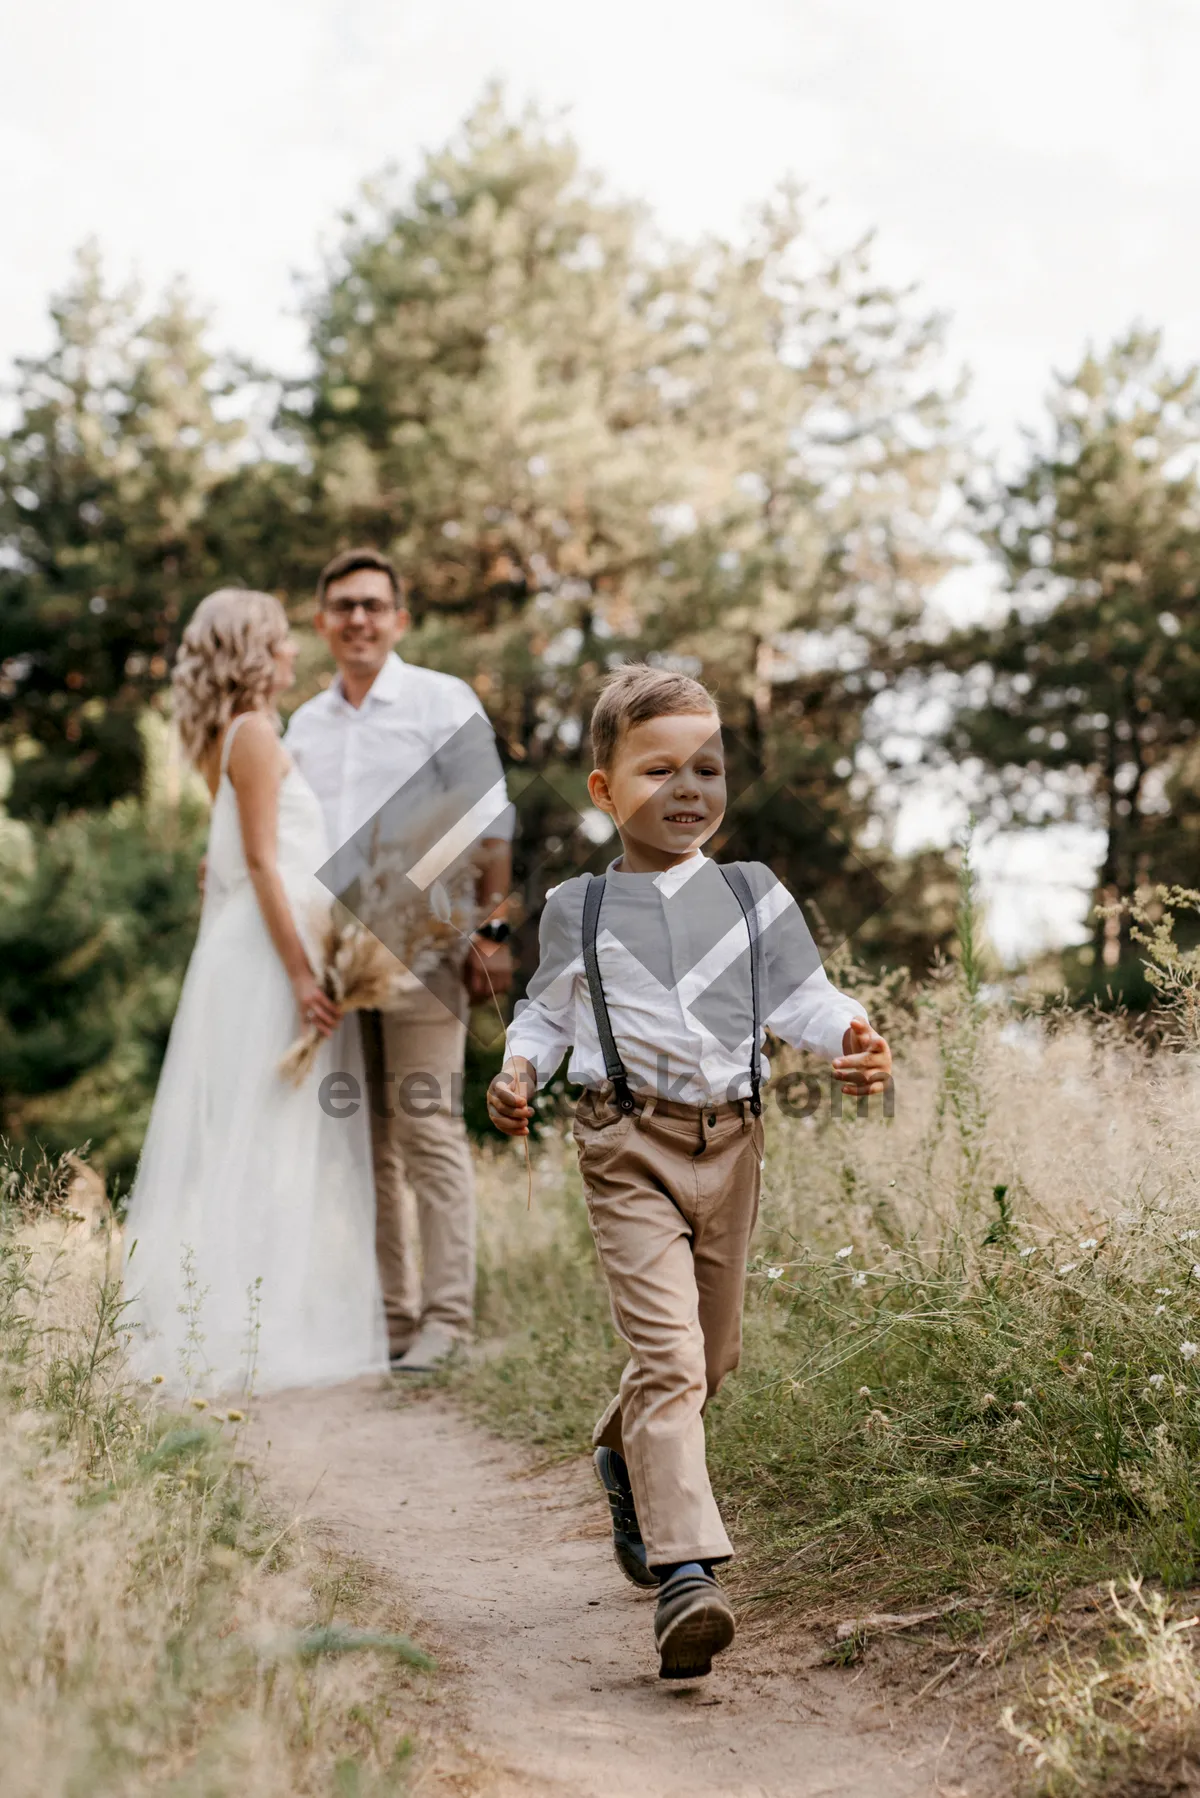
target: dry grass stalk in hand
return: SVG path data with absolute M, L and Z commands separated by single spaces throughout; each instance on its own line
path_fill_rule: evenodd
M 394 955 L 362 924 L 337 903 L 330 914 L 321 945 L 321 983 L 325 994 L 345 1011 L 383 1009 L 393 1002 L 407 972 Z M 310 1026 L 293 1042 L 279 1064 L 279 1072 L 295 1086 L 301 1085 L 313 1067 L 323 1037 L 315 1026 Z

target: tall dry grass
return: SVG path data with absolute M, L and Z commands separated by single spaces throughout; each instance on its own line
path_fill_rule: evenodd
M 1003 1711 L 1002 1726 L 1032 1767 L 1036 1788 L 1050 1798 L 1069 1798 L 1073 1794 L 1118 1793 L 1147 1798 L 1195 1790 L 1200 1744 L 1200 1669 L 1195 1638 L 1200 1619 L 1194 1612 L 1174 1615 L 1168 1599 L 1161 1591 L 1145 1590 L 1140 1580 L 1129 1579 L 1121 1590 L 1111 1581 L 1107 1593 L 1113 1627 L 1098 1653 L 1076 1654 L 1066 1649 L 1052 1657 L 1022 1721 L 1012 1704 Z
M 32 1179 L 11 1168 L 0 1176 L 0 1790 L 8 1798 L 158 1793 L 292 1798 L 292 1794 L 385 1794 L 408 1788 L 423 1657 L 398 1631 L 397 1603 L 349 1563 L 317 1552 L 265 1506 L 242 1456 L 242 1415 L 194 1408 L 185 1417 L 165 1414 L 125 1380 L 119 1294 L 110 1245 L 58 1212 L 65 1188 L 50 1169 Z

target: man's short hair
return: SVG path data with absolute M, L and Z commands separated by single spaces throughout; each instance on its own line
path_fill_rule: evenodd
M 623 665 L 606 681 L 590 718 L 590 735 L 593 763 L 598 769 L 609 770 L 623 735 L 639 724 L 662 716 L 712 714 L 719 719 L 718 707 L 711 693 L 701 682 L 684 674 L 638 662 Z
M 381 552 L 371 547 L 358 547 L 341 551 L 326 564 L 318 578 L 316 592 L 318 609 L 323 608 L 327 586 L 360 570 L 374 570 L 386 574 L 391 584 L 396 606 L 402 605 L 405 598 L 405 590 L 403 581 L 391 560 Z

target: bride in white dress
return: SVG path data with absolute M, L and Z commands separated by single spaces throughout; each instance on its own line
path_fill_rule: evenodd
M 348 1379 L 388 1365 L 375 1253 L 375 1203 L 366 1106 L 349 1116 L 328 1114 L 320 1103 L 321 1084 L 332 1071 L 351 1075 L 365 1092 L 358 1031 L 344 1026 L 314 976 L 310 951 L 331 900 L 313 875 L 329 855 L 320 804 L 279 743 L 275 700 L 291 684 L 296 652 L 282 607 L 270 594 L 227 589 L 205 598 L 186 629 L 173 675 L 176 717 L 185 751 L 207 780 L 213 799 L 201 924 L 176 1014 L 129 1209 L 125 1277 L 134 1371 L 181 1393 L 271 1389 Z M 278 1074 L 279 1060 L 307 1020 L 323 1035 L 316 1067 L 297 1091 Z

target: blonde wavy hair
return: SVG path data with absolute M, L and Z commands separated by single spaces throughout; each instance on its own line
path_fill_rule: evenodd
M 261 591 L 227 588 L 212 593 L 200 603 L 184 631 L 172 674 L 175 719 L 188 760 L 199 765 L 235 715 L 250 710 L 270 710 L 276 674 L 275 656 L 288 634 L 288 621 L 281 603 L 272 595 Z

